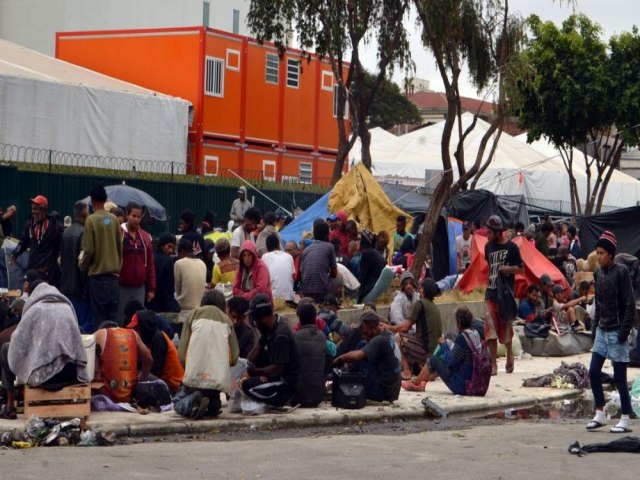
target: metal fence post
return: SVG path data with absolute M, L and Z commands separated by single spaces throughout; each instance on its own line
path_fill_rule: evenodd
M 52 170 L 52 160 L 51 162 L 52 156 L 52 152 L 53 151 L 49 150 L 48 159 L 48 170 L 50 174 Z

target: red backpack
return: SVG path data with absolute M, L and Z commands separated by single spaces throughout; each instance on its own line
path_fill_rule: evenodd
M 470 379 L 466 383 L 466 391 L 468 396 L 485 396 L 489 386 L 492 368 L 490 358 L 485 349 L 478 351 L 474 342 L 466 332 L 462 332 L 469 347 L 472 353 L 472 374 Z

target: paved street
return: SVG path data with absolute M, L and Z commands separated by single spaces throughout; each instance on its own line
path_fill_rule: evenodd
M 369 434 L 353 435 L 354 428 L 322 432 L 299 432 L 303 437 L 282 432 L 277 436 L 269 434 L 236 441 L 225 435 L 227 441 L 156 442 L 101 448 L 43 448 L 21 451 L 0 450 L 3 479 L 36 479 L 65 478 L 69 480 L 83 480 L 87 478 L 222 479 L 416 479 L 420 478 L 533 479 L 616 479 L 637 478 L 637 456 L 632 454 L 594 454 L 581 458 L 567 454 L 567 446 L 574 441 L 589 442 L 610 441 L 617 437 L 608 433 L 586 433 L 583 421 L 482 421 L 480 425 L 462 420 L 448 424 L 421 424 L 430 431 L 408 434 L 391 425 Z

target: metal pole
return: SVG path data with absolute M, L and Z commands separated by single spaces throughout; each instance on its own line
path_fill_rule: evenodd
M 293 213 L 276 202 L 251 184 L 233 170 L 229 169 L 228 171 L 233 175 L 239 179 L 248 186 L 254 190 L 265 198 L 272 203 L 280 208 L 293 218 Z
M 50 150 L 49 149 L 48 162 L 48 170 L 50 174 L 52 169 L 51 159 L 52 155 L 52 151 Z

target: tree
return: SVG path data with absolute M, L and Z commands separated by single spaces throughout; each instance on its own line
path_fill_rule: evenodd
M 459 190 L 466 189 L 469 181 L 476 182 L 486 169 L 495 152 L 504 125 L 508 87 L 513 77 L 511 65 L 519 48 L 521 35 L 521 23 L 519 18 L 509 15 L 508 1 L 486 0 L 414 0 L 422 33 L 423 44 L 434 54 L 437 69 L 443 81 L 448 107 L 441 140 L 441 152 L 443 167 L 442 176 L 434 191 L 430 206 L 425 217 L 423 230 L 412 269 L 414 275 L 419 276 L 433 237 L 439 215 L 446 201 Z M 496 107 L 490 127 L 481 140 L 480 147 L 472 165 L 468 170 L 465 162 L 464 141 L 475 127 L 477 112 L 471 125 L 463 129 L 459 82 L 459 78 L 464 66 L 468 68 L 471 81 L 480 91 L 491 84 L 496 97 Z M 457 125 L 458 140 L 452 160 L 451 141 L 453 130 Z M 454 183 L 454 167 L 459 179 Z M 488 155 L 486 148 L 492 140 Z
M 384 80 L 396 68 L 411 68 L 408 39 L 403 23 L 411 0 L 251 0 L 248 18 L 248 25 L 259 41 L 272 41 L 279 46 L 281 56 L 285 51 L 290 27 L 296 33 L 301 47 L 306 52 L 313 50 L 322 58 L 326 58 L 331 65 L 338 90 L 338 101 L 337 118 L 339 135 L 337 156 L 332 182 L 337 182 L 341 176 L 345 161 L 357 137 L 361 138 L 362 162 L 371 170 L 370 137 L 366 121 L 372 102 Z M 370 88 L 365 88 L 365 72 L 360 59 L 360 47 L 364 42 L 377 44 L 378 69 Z M 345 115 L 348 100 L 351 116 L 351 135 L 347 130 Z M 348 67 L 343 59 L 349 55 Z
M 377 95 L 371 95 L 370 91 L 375 84 L 376 78 L 373 74 L 365 71 L 365 95 L 373 99 L 369 110 L 369 114 L 367 123 L 369 128 L 380 127 L 387 130 L 396 125 L 407 124 L 420 124 L 422 119 L 418 107 L 405 96 L 401 91 L 399 86 L 393 82 L 386 79 L 383 80 L 379 88 Z
M 527 21 L 531 35 L 523 56 L 532 68 L 532 76 L 520 79 L 521 104 L 519 110 L 520 125 L 528 131 L 528 142 L 544 136 L 557 148 L 569 177 L 572 216 L 589 215 L 600 211 L 613 170 L 618 166 L 624 143 L 638 144 L 638 133 L 634 127 L 640 117 L 638 76 L 640 72 L 640 39 L 636 30 L 611 39 L 609 46 L 601 39 L 601 28 L 584 15 L 571 15 L 559 28 L 551 22 L 543 22 L 536 16 L 531 16 Z M 586 174 L 585 189 L 581 189 L 576 177 L 579 170 Z

